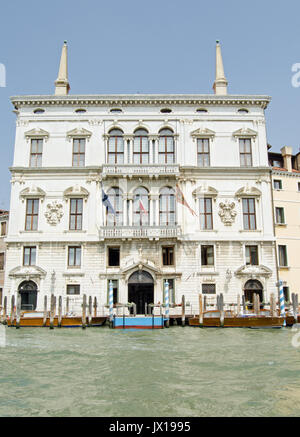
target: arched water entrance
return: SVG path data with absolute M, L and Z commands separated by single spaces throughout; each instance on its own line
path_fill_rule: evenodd
M 137 314 L 145 314 L 145 303 L 149 304 L 154 302 L 154 282 L 152 276 L 147 272 L 142 270 L 136 272 L 131 275 L 128 281 L 128 302 L 132 302 L 136 304 L 137 310 Z
M 253 305 L 253 300 L 254 294 L 258 294 L 261 302 L 263 301 L 263 287 L 261 283 L 257 280 L 250 280 L 248 281 L 247 281 L 244 288 L 245 302 L 250 302 L 251 306 Z
M 21 310 L 35 310 L 37 305 L 37 285 L 32 281 L 24 281 L 19 285 L 18 292 L 20 293 L 21 297 Z

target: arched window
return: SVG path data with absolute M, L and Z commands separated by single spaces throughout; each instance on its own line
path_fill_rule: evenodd
M 175 192 L 173 188 L 167 187 L 165 187 L 161 189 L 159 199 L 159 215 L 160 225 L 175 225 L 176 218 L 175 201 Z
M 171 164 L 175 162 L 175 150 L 174 135 L 172 130 L 165 128 L 167 129 L 162 129 L 159 133 L 159 163 L 166 164 Z
M 134 164 L 145 164 L 149 163 L 149 147 L 148 132 L 144 129 L 139 129 L 135 131 L 134 136 L 133 156 L 133 160 Z
M 113 207 L 115 214 L 111 212 L 107 212 L 107 224 L 113 226 L 118 226 L 116 225 L 122 226 L 123 224 L 123 201 L 122 192 L 118 187 L 114 187 L 110 189 L 109 189 L 107 193 L 110 202 L 112 207 Z
M 133 205 L 133 224 L 136 226 L 142 226 L 149 225 L 149 199 L 148 194 L 149 194 L 147 189 L 143 187 L 140 187 L 135 190 L 134 194 Z
M 114 129 L 109 132 L 108 149 L 108 163 L 113 164 L 120 164 L 124 163 L 124 145 L 123 132 L 119 129 Z

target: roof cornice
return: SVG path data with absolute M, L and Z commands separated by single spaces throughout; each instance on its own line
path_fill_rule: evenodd
M 79 95 L 57 96 L 51 95 L 19 96 L 11 97 L 11 100 L 16 109 L 29 105 L 48 106 L 83 105 L 88 106 L 127 105 L 180 105 L 184 104 L 189 105 L 250 105 L 259 106 L 265 109 L 271 100 L 271 97 L 264 95 L 228 95 L 224 96 L 191 94 L 120 94 L 118 95 Z

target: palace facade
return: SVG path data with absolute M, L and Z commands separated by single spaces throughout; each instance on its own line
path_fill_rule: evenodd
M 10 225 L 7 240 L 7 255 L 5 293 L 10 303 L 11 295 L 21 293 L 23 309 L 42 309 L 45 295 L 69 296 L 73 311 L 80 311 L 83 294 L 96 296 L 102 307 L 107 304 L 109 281 L 113 281 L 115 303 L 136 302 L 139 314 L 145 312 L 145 303 L 163 303 L 164 281 L 169 281 L 171 302 L 180 303 L 183 294 L 192 311 L 198 312 L 198 293 L 202 292 L 213 300 L 222 292 L 226 303 L 236 302 L 238 293 L 250 302 L 255 291 L 267 303 L 271 292 L 277 292 L 276 256 L 272 208 L 272 192 L 264 112 L 271 99 L 267 96 L 247 95 L 228 95 L 220 47 L 217 42 L 216 53 L 216 76 L 212 95 L 141 95 L 70 95 L 67 68 L 67 44 L 63 46 L 58 78 L 55 84 L 55 96 L 19 96 L 11 98 L 17 118 L 16 136 L 11 185 Z

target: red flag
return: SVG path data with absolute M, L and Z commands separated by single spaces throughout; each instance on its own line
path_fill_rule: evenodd
M 148 214 L 148 213 L 145 208 L 141 200 L 139 200 L 139 206 L 141 213 Z
M 196 212 L 192 209 L 190 207 L 186 201 L 183 194 L 178 185 L 176 185 L 176 198 L 177 202 L 178 202 L 187 207 L 193 216 L 197 216 Z

